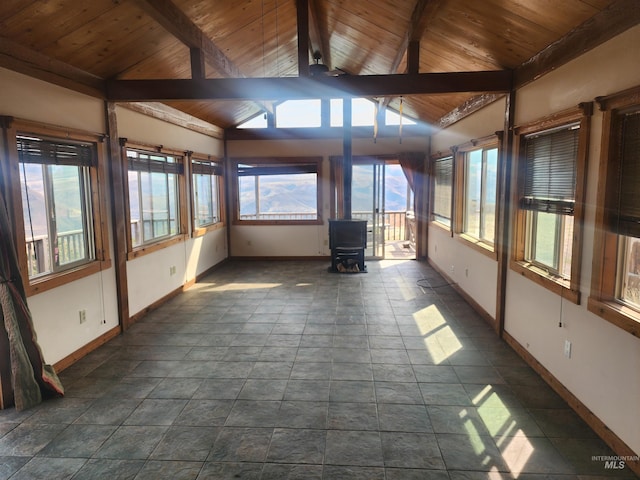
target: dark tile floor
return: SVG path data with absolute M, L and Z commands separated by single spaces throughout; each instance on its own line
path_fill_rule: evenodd
M 513 353 L 432 269 L 417 261 L 368 263 L 367 274 L 330 274 L 323 262 L 231 262 L 145 318 L 124 334 L 61 373 L 67 395 L 25 412 L 0 411 L 0 478 L 23 479 L 312 479 L 419 479 L 456 480 L 536 478 L 572 480 L 607 475 L 634 477 L 629 470 L 606 470 L 602 461 L 592 461 L 592 455 L 614 455 L 544 382 Z

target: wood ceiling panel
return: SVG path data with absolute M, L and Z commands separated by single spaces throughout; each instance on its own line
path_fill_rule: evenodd
M 166 102 L 166 104 L 193 116 L 223 128 L 233 127 L 260 112 L 255 102 L 210 101 L 211 102 Z
M 43 52 L 65 62 L 105 78 L 112 78 L 155 53 L 171 47 L 179 42 L 159 25 L 130 2 L 126 2 L 106 12 L 98 18 L 88 22 L 78 29 L 60 38 L 54 43 L 45 48 Z
M 71 0 L 46 1 L 31 2 L 10 18 L 2 23 L 2 35 L 38 51 L 42 51 L 62 37 L 81 28 L 86 24 L 97 20 L 115 7 L 113 0 L 93 0 L 89 2 L 75 2 Z M 47 28 L 42 28 L 43 24 Z
M 154 53 L 132 67 L 120 73 L 117 77 L 123 79 L 187 79 L 191 78 L 190 56 L 190 49 L 180 42 L 175 42 L 159 51 Z
M 191 78 L 190 49 L 179 41 L 142 10 L 134 0 L 4 0 L 0 5 L 0 35 L 9 41 L 103 78 L 144 79 Z M 515 68 L 611 4 L 613 0 L 443 0 L 427 26 L 421 39 L 420 72 L 474 71 Z M 296 0 L 172 0 L 246 77 L 294 76 L 298 73 Z M 321 43 L 330 47 L 331 68 L 341 68 L 352 74 L 390 74 L 405 39 L 417 0 L 313 0 L 318 29 L 325 37 Z M 173 106 L 204 120 L 225 127 L 239 124 L 259 111 L 260 106 L 254 102 L 173 102 Z M 469 98 L 468 94 L 431 96 L 405 96 L 404 113 L 434 122 Z M 224 74 L 205 64 L 206 77 L 218 78 Z M 392 99 L 390 106 L 398 106 L 398 99 Z M 9 59 L 14 52 L 8 51 L 4 53 Z M 401 72 L 406 64 L 405 58 L 401 63 Z

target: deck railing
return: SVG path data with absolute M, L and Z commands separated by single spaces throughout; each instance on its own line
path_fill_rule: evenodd
M 48 235 L 40 235 L 26 240 L 27 266 L 29 277 L 36 276 L 53 270 Z M 57 239 L 57 265 L 63 265 L 75 262 L 86 257 L 85 246 L 85 240 L 83 230 L 74 230 L 59 233 Z
M 384 213 L 383 223 L 384 229 L 384 241 L 407 240 L 412 240 L 410 225 L 409 226 L 407 212 L 403 211 L 388 211 Z M 369 212 L 352 212 L 352 217 L 355 219 L 367 220 L 369 229 L 373 229 L 373 213 Z

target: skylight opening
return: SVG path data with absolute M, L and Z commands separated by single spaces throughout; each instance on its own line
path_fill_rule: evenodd
M 310 100 L 291 100 L 283 102 L 276 107 L 275 114 L 277 128 L 288 128 L 321 127 L 321 103 L 320 99 L 312 99 Z

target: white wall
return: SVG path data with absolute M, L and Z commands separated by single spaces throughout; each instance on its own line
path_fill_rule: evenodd
M 113 267 L 95 274 L 28 298 L 28 303 L 33 315 L 34 325 L 46 363 L 56 363 L 119 325 L 117 305 L 115 271 Z M 127 263 L 130 309 L 130 314 L 134 315 L 196 277 L 227 257 L 226 229 L 221 228 L 196 238 L 189 238 L 184 242 L 136 259 Z M 106 133 L 104 105 L 103 101 L 7 70 L 0 68 L 0 115 L 9 115 L 17 118 L 95 133 Z M 152 144 L 161 144 L 168 148 L 193 151 L 223 157 L 223 143 L 219 140 L 122 108 L 116 108 L 119 135 L 134 141 Z M 103 212 L 111 234 L 112 229 L 110 212 Z M 112 234 L 109 236 L 110 258 L 114 258 Z M 80 324 L 79 311 L 86 310 L 86 322 Z M 169 266 L 176 266 L 176 274 L 170 275 Z M 112 203 L 107 199 L 108 209 Z
M 131 260 L 127 261 L 128 294 L 130 315 L 134 315 L 174 291 L 200 274 L 228 257 L 225 228 L 208 232 L 203 237 L 190 238 L 180 243 Z M 216 156 L 222 158 L 224 151 L 223 141 L 155 119 L 119 106 L 116 110 L 118 126 L 118 135 L 130 141 L 162 146 L 168 149 L 190 151 Z M 173 266 L 176 273 L 170 273 Z
M 602 113 L 596 107 L 593 118 L 588 169 L 587 201 L 580 288 L 582 296 L 581 305 L 575 305 L 537 286 L 511 270 L 508 275 L 505 329 L 611 429 L 636 452 L 640 452 L 640 419 L 636 414 L 640 398 L 640 339 L 587 311 L 586 303 L 590 289 L 597 178 L 602 130 Z M 591 101 L 597 96 L 608 95 L 640 84 L 640 49 L 631 46 L 640 45 L 640 27 L 635 27 L 597 48 L 518 91 L 516 101 L 516 123 L 523 123 L 575 106 L 580 102 Z M 572 354 L 570 360 L 563 356 L 564 340 L 572 341 Z M 558 326 L 561 319 L 563 327 Z
M 428 258 L 466 293 L 474 299 L 492 319 L 496 317 L 496 297 L 498 265 L 496 260 L 472 248 L 456 236 L 451 237 L 450 233 L 438 227 L 430 226 L 428 234 Z M 504 128 L 505 100 L 500 99 L 472 115 L 433 135 L 431 153 L 447 154 L 451 147 L 494 134 Z
M 110 268 L 58 288 L 28 297 L 28 304 L 32 313 L 35 330 L 46 362 L 55 363 L 118 325 L 114 269 Z M 17 118 L 98 133 L 105 132 L 103 102 L 99 100 L 7 70 L 0 68 L 0 114 L 13 116 Z M 80 325 L 79 310 L 86 310 L 86 322 Z
M 596 191 L 602 129 L 602 114 L 596 107 L 592 121 L 587 186 L 587 202 L 580 287 L 583 301 L 578 306 L 512 271 L 508 271 L 505 329 L 619 437 L 636 452 L 640 452 L 640 417 L 636 414 L 640 400 L 640 339 L 587 311 L 586 303 L 590 290 Z M 633 47 L 640 44 L 640 25 L 519 90 L 516 95 L 516 126 L 575 106 L 579 103 L 593 100 L 597 96 L 608 95 L 640 84 L 640 49 Z M 429 258 L 447 274 L 453 264 L 455 269 L 454 280 L 483 307 L 491 306 L 486 295 L 496 295 L 485 288 L 480 291 L 465 283 L 460 268 L 469 263 L 473 269 L 484 273 L 482 283 L 495 278 L 495 270 L 485 263 L 474 263 L 470 258 L 478 252 L 449 237 L 447 233 L 432 226 L 429 230 Z M 449 146 L 501 130 L 504 117 L 504 102 L 497 102 L 434 136 L 432 152 L 445 151 Z M 563 356 L 565 339 L 572 342 L 571 359 Z
M 330 188 L 329 181 L 330 175 L 329 156 L 342 155 L 342 138 L 328 140 L 275 140 L 229 141 L 227 145 L 227 153 L 230 158 L 282 156 L 322 156 L 322 172 L 325 180 L 322 184 L 322 215 L 323 223 L 319 225 L 231 225 L 230 256 L 267 257 L 296 256 L 301 257 L 324 256 L 330 255 L 328 240 L 328 220 L 330 216 Z M 401 145 L 398 138 L 378 138 L 376 143 L 370 138 L 357 138 L 353 140 L 352 151 L 353 155 L 373 155 L 394 154 L 411 151 L 427 151 L 428 145 L 426 137 L 403 137 Z

